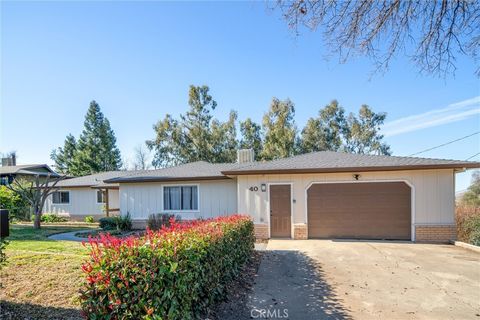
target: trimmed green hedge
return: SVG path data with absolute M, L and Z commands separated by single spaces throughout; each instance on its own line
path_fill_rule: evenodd
M 99 227 L 106 231 L 111 230 L 126 231 L 130 231 L 132 228 L 132 223 L 131 218 L 129 214 L 128 214 L 124 216 L 104 217 L 100 219 L 99 220 Z
M 81 267 L 86 274 L 86 281 L 81 292 L 82 309 L 88 319 L 189 319 L 196 318 L 224 296 L 225 287 L 240 272 L 242 267 L 252 255 L 254 247 L 254 224 L 248 216 L 232 216 L 200 221 L 177 223 L 172 221 L 171 225 L 156 232 L 148 230 L 146 236 L 139 238 L 131 237 L 123 240 L 107 235 L 89 242 L 91 260 Z
M 68 218 L 52 213 L 45 213 L 41 215 L 41 222 L 46 223 L 56 223 L 65 222 L 69 221 Z M 35 216 L 33 214 L 31 217 L 31 221 L 33 221 L 35 220 Z

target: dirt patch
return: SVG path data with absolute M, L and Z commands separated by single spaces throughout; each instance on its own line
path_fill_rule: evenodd
M 251 259 L 245 266 L 235 281 L 234 281 L 228 286 L 225 297 L 225 301 L 213 308 L 209 314 L 204 317 L 205 319 L 220 320 L 239 319 L 239 315 L 244 314 L 248 298 L 249 293 L 251 293 L 262 257 L 264 253 L 263 252 L 255 251 Z

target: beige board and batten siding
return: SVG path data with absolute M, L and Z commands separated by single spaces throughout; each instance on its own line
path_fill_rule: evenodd
M 167 183 L 153 182 L 131 183 L 120 183 L 120 210 L 122 215 L 130 214 L 132 220 L 147 220 L 150 214 L 159 213 L 164 213 L 163 206 L 163 190 L 162 186 L 177 185 L 198 185 L 199 199 L 199 210 L 190 212 L 175 211 L 171 214 L 179 215 L 184 219 L 208 218 L 233 214 L 237 212 L 237 185 L 235 179 L 223 180 L 178 182 Z
M 68 191 L 70 194 L 70 202 L 67 204 L 56 204 L 52 203 L 52 196 L 48 197 L 44 208 L 44 212 L 68 216 L 73 218 L 86 216 L 91 215 L 99 217 L 105 215 L 104 210 L 106 204 L 97 203 L 97 190 L 90 187 L 81 188 L 62 189 L 58 191 Z M 118 208 L 119 204 L 119 199 L 118 190 L 113 189 L 109 191 L 109 204 L 110 208 Z
M 366 172 L 311 174 L 242 175 L 237 177 L 238 185 L 238 213 L 249 213 L 257 224 L 268 223 L 268 192 L 261 192 L 261 184 L 280 183 L 292 183 L 292 191 L 293 203 L 292 212 L 294 224 L 302 224 L 307 222 L 306 203 L 306 190 L 312 183 L 341 182 L 349 181 L 355 183 L 354 174 L 360 174 L 359 181 L 407 181 L 414 189 L 414 202 L 415 216 L 412 224 L 423 225 L 451 225 L 455 223 L 454 216 L 454 169 L 442 169 L 438 170 L 421 170 L 399 171 Z M 255 185 L 259 191 L 250 191 Z
M 119 190 L 117 189 L 108 189 L 108 193 L 109 209 L 119 209 L 120 207 L 119 194 Z

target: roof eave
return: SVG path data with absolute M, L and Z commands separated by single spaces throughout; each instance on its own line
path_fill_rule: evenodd
M 90 188 L 94 185 L 58 185 L 55 187 L 60 188 Z
M 121 178 L 116 178 L 103 181 L 106 183 L 127 183 L 150 182 L 164 182 L 187 181 L 193 181 L 216 180 L 222 180 L 231 179 L 230 177 L 224 176 L 207 176 L 203 177 L 167 177 L 169 178 L 163 177 L 154 177 L 132 178 L 125 179 Z
M 95 189 L 112 189 L 114 190 L 119 189 L 119 185 L 118 184 L 116 185 L 95 185 L 90 187 L 90 188 Z
M 400 171 L 417 170 L 440 169 L 463 169 L 480 168 L 480 163 L 465 163 L 463 164 L 448 164 L 426 165 L 395 166 L 384 166 L 362 167 L 352 167 L 330 168 L 313 168 L 291 169 L 269 169 L 261 170 L 263 169 L 242 170 L 234 171 L 236 170 L 222 171 L 222 174 L 233 176 L 240 175 L 271 174 L 312 173 L 325 173 L 348 172 L 361 172 L 384 171 Z

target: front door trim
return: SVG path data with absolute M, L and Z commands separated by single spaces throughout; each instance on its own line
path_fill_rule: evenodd
M 305 220 L 308 227 L 308 191 L 311 186 L 315 184 L 329 184 L 348 183 L 352 184 L 359 183 L 374 183 L 397 182 L 402 182 L 406 184 L 410 187 L 411 191 L 411 241 L 415 241 L 416 236 L 415 235 L 415 187 L 409 180 L 403 179 L 394 179 L 370 180 L 366 179 L 368 180 L 363 180 L 359 181 L 355 180 L 345 180 L 337 181 L 339 180 L 317 181 L 313 181 L 309 183 L 306 187 L 304 191 L 305 209 Z M 306 238 L 309 238 L 308 233 Z
M 271 231 L 270 210 L 270 186 L 273 185 L 290 185 L 290 200 L 291 204 L 290 209 L 291 210 L 290 215 L 291 219 L 290 234 L 291 232 L 290 238 L 293 239 L 293 234 L 294 230 L 293 225 L 293 204 L 294 206 L 293 197 L 293 182 L 271 182 L 267 183 L 267 208 L 268 230 L 268 238 L 271 238 Z

